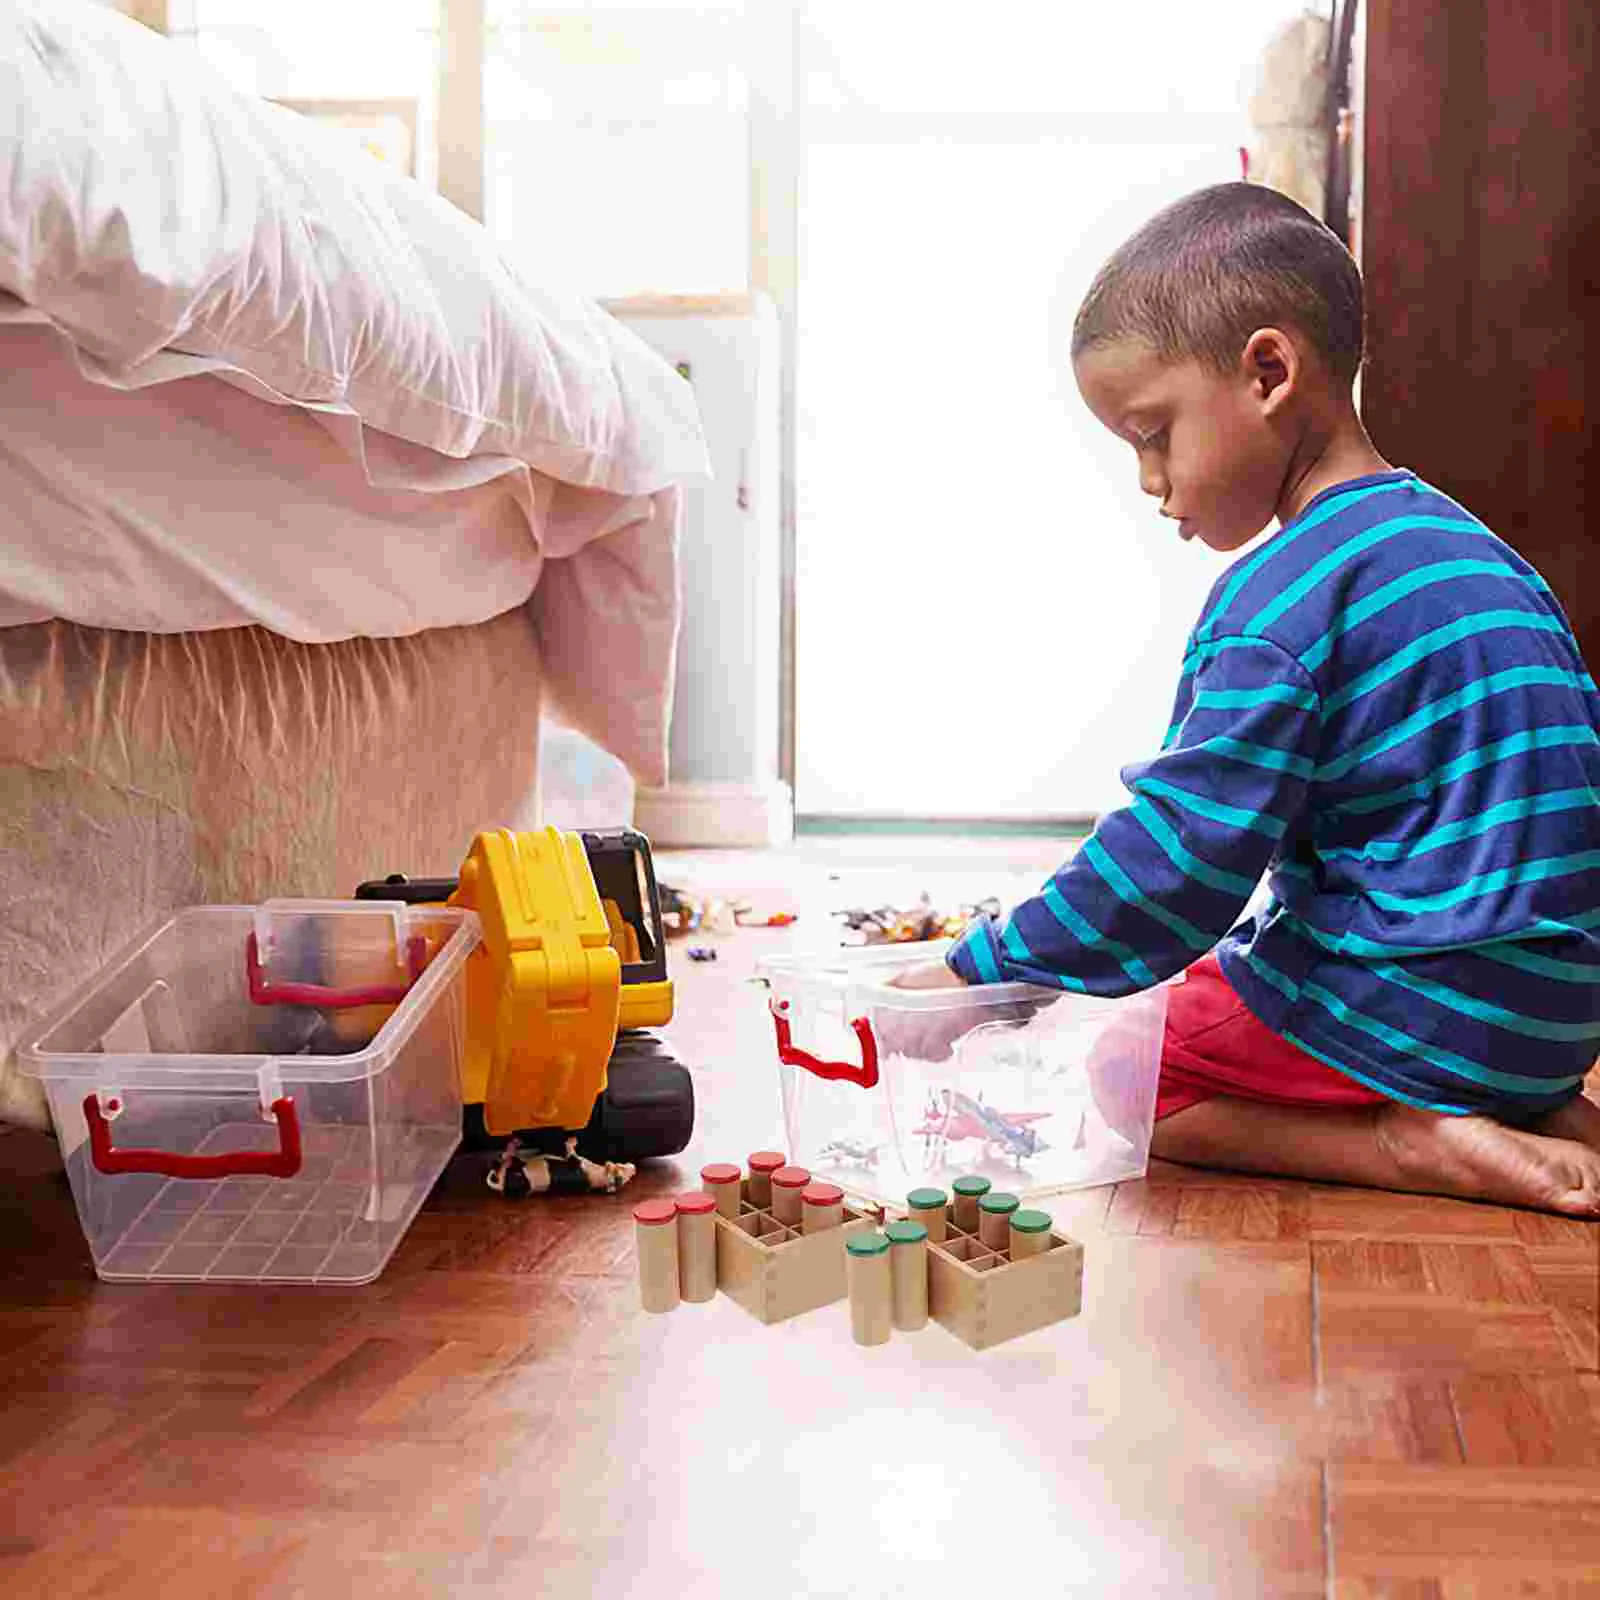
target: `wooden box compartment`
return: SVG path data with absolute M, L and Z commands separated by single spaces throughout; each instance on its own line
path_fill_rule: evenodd
M 932 1318 L 978 1351 L 1078 1314 L 1081 1307 L 1083 1245 L 1052 1230 L 1048 1250 L 1013 1263 L 1005 1250 L 993 1251 L 975 1235 L 958 1228 L 947 1212 L 947 1239 L 928 1246 L 929 1310 Z
M 844 1242 L 849 1235 L 877 1227 L 876 1217 L 845 1205 L 843 1225 L 806 1236 L 798 1225 L 785 1226 L 769 1212 L 750 1205 L 742 1185 L 740 1213 L 735 1220 L 716 1215 L 717 1287 L 764 1323 L 771 1324 L 843 1299 L 847 1292 Z

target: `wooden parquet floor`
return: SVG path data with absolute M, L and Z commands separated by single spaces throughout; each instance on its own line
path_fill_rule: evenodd
M 956 1597 L 1004 1593 L 1431 1600 L 1600 1596 L 1600 1228 L 1479 1205 L 1155 1167 L 1145 1180 L 1068 1199 L 1054 1209 L 1088 1247 L 1082 1317 L 978 1356 L 935 1328 L 869 1352 L 851 1345 L 842 1306 L 766 1330 L 725 1299 L 655 1319 L 636 1311 L 629 1203 L 691 1183 L 702 1160 L 739 1157 L 776 1129 L 773 1051 L 752 960 L 779 935 L 750 931 L 719 939 L 716 965 L 675 964 L 681 1013 L 669 1036 L 696 1073 L 702 1115 L 694 1147 L 617 1198 L 511 1205 L 483 1190 L 477 1166 L 458 1158 L 378 1283 L 356 1290 L 104 1285 L 94 1280 L 51 1140 L 12 1130 L 0 1139 L 0 1593 L 19 1597 L 636 1596 Z

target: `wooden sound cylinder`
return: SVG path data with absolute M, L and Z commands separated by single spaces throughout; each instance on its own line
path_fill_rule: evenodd
M 1021 1203 L 1016 1195 L 1007 1193 L 988 1193 L 980 1200 L 978 1230 L 980 1241 L 991 1250 L 1001 1252 L 1008 1248 L 1010 1240 L 1010 1219 Z
M 714 1197 L 717 1212 L 729 1220 L 736 1219 L 739 1214 L 741 1191 L 741 1169 L 735 1165 L 724 1163 L 706 1165 L 701 1170 L 702 1189 Z
M 1010 1258 L 1013 1262 L 1030 1258 L 1048 1250 L 1051 1244 L 1052 1218 L 1043 1211 L 1020 1209 L 1011 1214 L 1009 1226 L 1009 1242 Z
M 675 1200 L 677 1237 L 679 1292 L 684 1302 L 701 1303 L 714 1299 L 717 1288 L 715 1224 L 717 1205 L 715 1196 L 702 1192 L 682 1194 Z
M 634 1207 L 635 1230 L 641 1307 L 648 1312 L 657 1313 L 675 1310 L 680 1298 L 678 1262 L 677 1211 L 675 1202 L 669 1198 L 644 1201 Z
M 838 1227 L 843 1223 L 843 1191 L 838 1186 L 824 1182 L 811 1182 L 801 1192 L 803 1233 L 810 1234 Z
M 946 1237 L 947 1213 L 947 1197 L 944 1191 L 936 1188 L 920 1188 L 911 1192 L 907 1197 L 908 1220 L 920 1223 L 926 1230 L 928 1243 L 942 1243 Z
M 882 1232 L 871 1231 L 851 1236 L 846 1241 L 846 1267 L 852 1336 L 859 1345 L 877 1345 L 887 1342 L 892 1332 L 892 1284 L 889 1240 Z
M 978 1205 L 982 1197 L 987 1194 L 992 1186 L 989 1179 L 978 1176 L 964 1176 L 956 1179 L 952 1185 L 954 1195 L 953 1208 L 953 1219 L 957 1228 L 969 1233 L 976 1233 L 978 1226 Z
M 923 1223 L 907 1220 L 890 1223 L 885 1232 L 890 1244 L 891 1294 L 892 1323 L 896 1330 L 911 1332 L 926 1326 L 929 1316 L 927 1231 Z
M 775 1151 L 756 1151 L 747 1158 L 748 1179 L 746 1189 L 749 1203 L 759 1209 L 767 1209 L 771 1202 L 771 1182 L 772 1174 L 787 1165 L 787 1158 L 783 1153 Z
M 800 1226 L 802 1209 L 801 1192 L 812 1180 L 808 1169 L 796 1166 L 784 1166 L 772 1173 L 770 1211 L 778 1220 L 791 1227 Z

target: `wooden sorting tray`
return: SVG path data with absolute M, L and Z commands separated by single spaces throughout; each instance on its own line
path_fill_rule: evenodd
M 742 1185 L 740 1213 L 735 1220 L 716 1215 L 717 1287 L 764 1323 L 771 1324 L 845 1298 L 847 1291 L 844 1240 L 852 1234 L 876 1227 L 877 1217 L 846 1206 L 842 1226 L 807 1235 L 749 1204 Z
M 1014 1263 L 1006 1251 L 991 1251 L 975 1234 L 959 1229 L 947 1213 L 947 1239 L 928 1246 L 929 1310 L 932 1318 L 978 1351 L 1078 1314 L 1081 1308 L 1083 1245 L 1052 1230 L 1048 1250 Z

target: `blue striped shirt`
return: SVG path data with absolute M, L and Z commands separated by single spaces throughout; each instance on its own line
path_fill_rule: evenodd
M 1523 1119 L 1570 1099 L 1600 1048 L 1600 698 L 1560 607 L 1537 572 L 1468 512 L 1406 471 L 1358 479 L 1329 490 L 1219 580 L 1187 645 L 1172 725 L 1159 756 L 1123 771 L 1132 803 L 1104 817 L 1082 849 L 1004 921 L 978 920 L 947 957 L 968 983 L 1021 980 L 1101 995 L 1130 994 L 1176 973 L 1214 946 L 1237 994 L 1261 1021 L 1317 1058 L 1395 1099 L 1428 1109 Z M 1264 873 L 1270 893 L 1259 912 L 1239 920 Z

